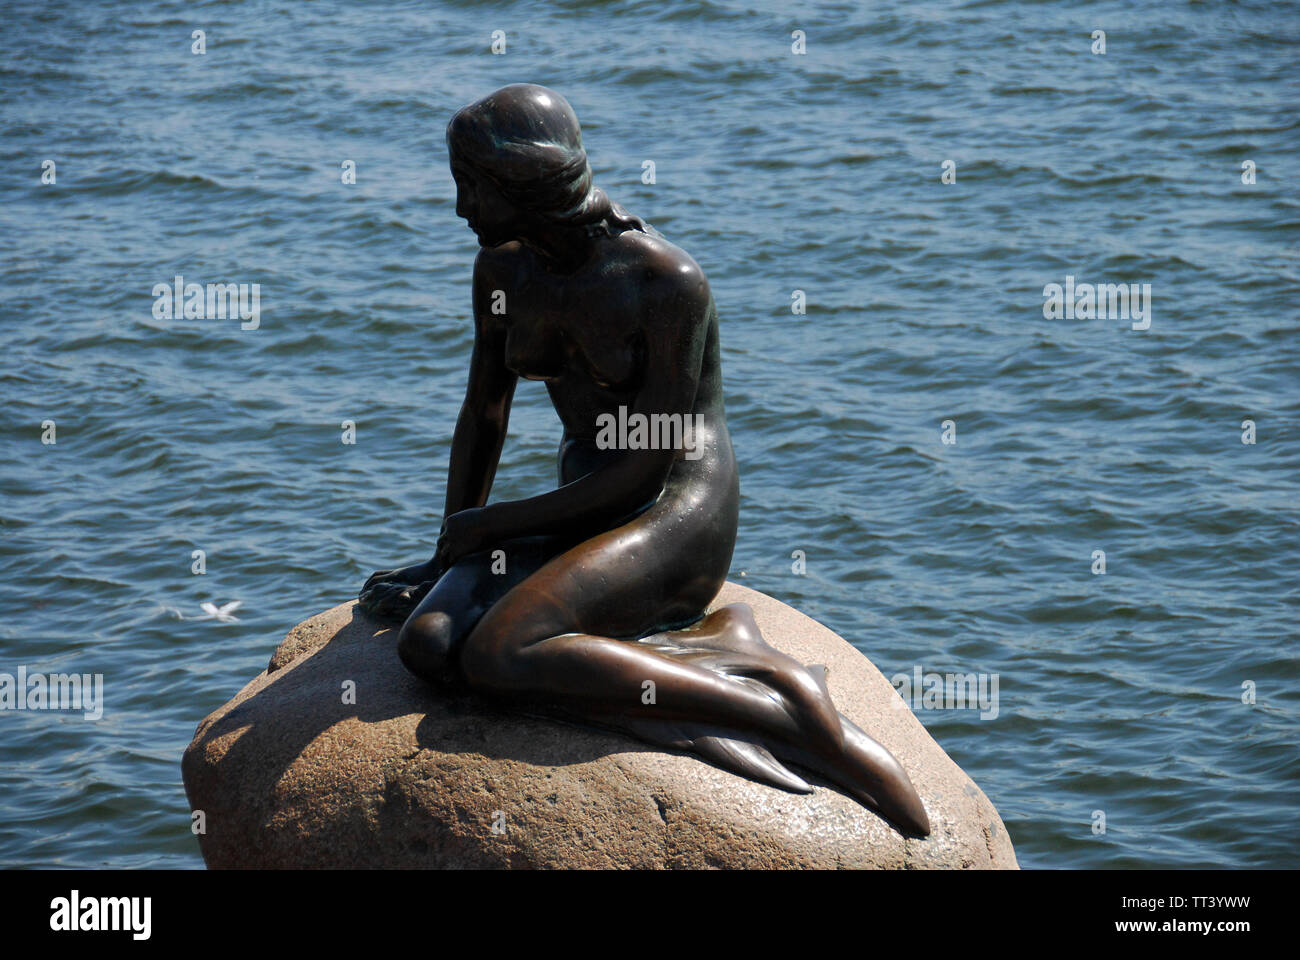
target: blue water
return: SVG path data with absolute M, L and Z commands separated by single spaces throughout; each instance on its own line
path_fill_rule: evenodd
M 644 3 L 7 3 L 0 27 L 0 326 L 4 334 L 0 572 L 0 669 L 104 674 L 105 716 L 0 711 L 0 866 L 200 866 L 178 764 L 197 722 L 257 673 L 290 626 L 350 596 L 371 570 L 429 556 L 438 527 L 448 443 L 465 382 L 473 237 L 456 216 L 442 133 L 453 110 L 505 83 L 530 80 L 558 88 L 578 110 L 599 184 L 694 255 L 710 277 L 722 319 L 726 395 L 745 497 L 732 577 L 803 609 L 852 641 L 884 671 L 997 674 L 999 714 L 921 709 L 920 720 L 999 808 L 1024 867 L 1296 867 L 1300 788 L 1296 570 L 1300 568 L 1300 191 L 1300 13 L 1293 3 Z M 557 424 L 539 384 L 522 384 L 494 497 L 527 497 L 552 483 Z M 237 320 L 155 320 L 151 289 L 180 273 L 187 281 L 261 284 L 261 327 L 242 331 Z M 1151 328 L 1136 332 L 1125 319 L 1044 319 L 1044 284 L 1151 283 Z M 196 619 L 201 601 L 242 602 L 235 623 Z M 206 575 L 191 574 L 192 550 L 206 551 Z M 341 184 L 342 161 L 356 161 L 357 183 Z M 341 443 L 341 421 L 356 422 L 356 445 Z M 807 315 L 791 314 L 794 289 L 807 295 Z M 806 32 L 807 54 L 791 53 L 794 29 Z M 506 54 L 489 52 L 496 29 L 506 30 Z M 1097 28 L 1108 34 L 1104 56 L 1089 50 Z M 1244 419 L 1256 422 L 1256 444 L 1241 443 Z M 1242 184 L 1242 161 L 1256 163 L 1257 183 Z

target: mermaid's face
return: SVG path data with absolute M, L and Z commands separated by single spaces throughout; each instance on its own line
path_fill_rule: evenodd
M 456 214 L 464 219 L 477 236 L 481 245 L 487 247 L 496 246 L 516 238 L 519 213 L 489 178 L 476 174 L 470 167 L 453 162 L 452 171 L 457 187 L 457 199 Z

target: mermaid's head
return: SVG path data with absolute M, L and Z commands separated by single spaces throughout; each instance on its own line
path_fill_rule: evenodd
M 509 207 L 554 226 L 593 227 L 614 219 L 626 228 L 645 226 L 612 203 L 601 188 L 595 188 L 576 113 L 562 95 L 536 84 L 511 84 L 459 110 L 449 122 L 446 134 L 451 166 L 459 188 L 458 214 L 466 218 L 484 243 L 499 243 L 509 231 Z

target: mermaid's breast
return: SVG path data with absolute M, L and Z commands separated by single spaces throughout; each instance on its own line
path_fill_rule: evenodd
M 557 379 L 564 373 L 569 361 L 562 339 L 556 331 L 545 324 L 526 325 L 514 323 L 507 334 L 505 360 L 507 367 L 519 376 L 527 380 L 548 381 Z

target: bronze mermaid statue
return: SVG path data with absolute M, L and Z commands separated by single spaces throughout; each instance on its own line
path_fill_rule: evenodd
M 931 828 L 923 805 L 901 765 L 887 750 L 836 710 L 821 667 L 806 667 L 765 643 L 747 604 L 731 604 L 704 616 L 727 576 L 737 533 L 739 491 L 737 467 L 724 416 L 718 321 L 708 281 L 693 258 L 595 188 L 576 115 L 564 97 L 542 86 L 515 83 L 459 110 L 448 124 L 446 139 L 457 192 L 456 210 L 480 240 L 471 292 L 475 333 L 467 389 L 452 442 L 442 527 L 430 561 L 372 575 L 361 590 L 360 606 L 377 617 L 401 621 L 399 655 L 410 672 L 437 686 L 465 690 L 517 710 L 619 731 L 657 745 L 690 751 L 724 768 L 788 791 L 811 793 L 811 787 L 788 763 L 820 775 L 912 836 L 927 836 Z M 522 500 L 487 503 L 505 438 L 514 391 L 519 378 L 543 381 L 563 426 L 556 489 Z M 601 425 L 637 416 L 680 416 L 695 429 L 675 444 L 602 442 Z

